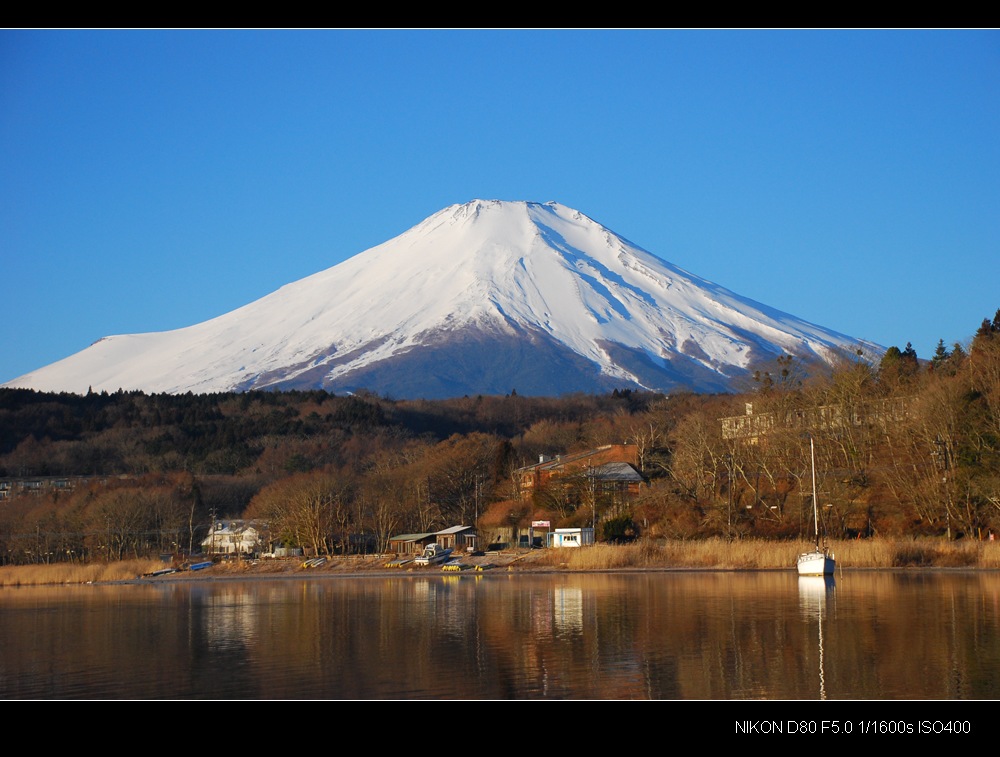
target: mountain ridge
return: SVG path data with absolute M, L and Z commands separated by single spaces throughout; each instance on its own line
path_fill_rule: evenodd
M 426 398 L 510 392 L 553 395 L 624 388 L 655 390 L 729 391 L 757 365 L 785 354 L 830 363 L 839 352 L 878 347 L 821 327 L 746 298 L 662 260 L 580 212 L 554 202 L 477 200 L 444 208 L 398 236 L 216 318 L 172 331 L 107 336 L 80 352 L 3 385 L 52 391 L 133 390 L 168 393 L 321 388 L 336 392 L 367 390 L 402 398 Z

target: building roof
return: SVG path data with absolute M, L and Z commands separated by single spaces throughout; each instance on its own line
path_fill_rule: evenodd
M 563 455 L 558 455 L 554 458 L 544 459 L 537 463 L 519 469 L 519 474 L 531 471 L 551 471 L 558 470 L 564 467 L 582 463 L 586 465 L 591 457 L 606 458 L 610 455 L 622 455 L 627 454 L 634 457 L 636 449 L 635 445 L 626 445 L 608 444 L 591 450 Z
M 248 520 L 232 519 L 224 520 L 220 519 L 213 524 L 209 529 L 209 533 L 218 535 L 229 534 L 237 534 L 242 533 L 250 529 L 258 530 L 265 525 L 259 521 L 253 520 Z
M 207 546 L 229 539 L 229 543 L 233 543 L 238 539 L 243 545 L 252 544 L 258 541 L 260 534 L 260 529 L 265 524 L 255 520 L 234 520 L 225 521 L 219 520 L 210 528 L 206 537 L 199 542 L 203 546 Z
M 460 533 L 467 530 L 474 530 L 473 526 L 458 525 L 436 532 L 435 536 L 436 535 L 447 535 Z
M 595 467 L 594 472 L 594 476 L 600 480 L 609 481 L 617 481 L 641 483 L 643 479 L 636 469 L 628 463 L 612 462 Z
M 435 536 L 436 536 L 436 533 L 430 532 L 428 533 L 402 534 L 390 537 L 390 541 L 403 542 L 418 541 Z

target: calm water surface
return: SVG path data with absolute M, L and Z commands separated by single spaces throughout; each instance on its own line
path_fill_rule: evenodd
M 790 573 L 695 573 L 412 576 L 144 583 L 115 586 L 0 589 L 0 697 L 7 699 L 661 699 L 690 700 L 789 699 L 1000 699 L 1000 573 L 844 573 L 831 581 L 801 579 Z

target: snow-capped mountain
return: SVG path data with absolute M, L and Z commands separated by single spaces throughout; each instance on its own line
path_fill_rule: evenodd
M 755 367 L 788 353 L 809 360 L 831 361 L 839 350 L 856 350 L 859 341 L 770 308 L 681 270 L 633 244 L 579 212 L 559 204 L 478 200 L 445 208 L 399 236 L 328 269 L 285 286 L 252 303 L 208 321 L 173 331 L 105 337 L 78 353 L 3 385 L 48 391 L 133 390 L 170 393 L 323 388 L 336 393 L 365 389 L 398 398 L 439 398 L 469 394 L 557 394 L 628 389 L 726 391 Z

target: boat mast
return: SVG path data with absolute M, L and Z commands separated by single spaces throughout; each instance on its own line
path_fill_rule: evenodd
M 816 483 L 814 440 L 810 434 L 811 469 L 812 467 L 812 495 L 814 510 L 814 517 L 815 539 L 817 551 L 820 549 L 820 541 L 818 525 L 818 505 Z

